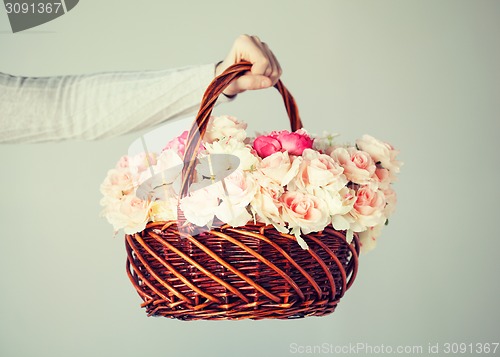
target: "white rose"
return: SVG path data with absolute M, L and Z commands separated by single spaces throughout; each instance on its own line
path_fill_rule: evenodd
M 150 170 L 143 171 L 140 175 L 137 181 L 138 186 L 136 194 L 139 198 L 144 199 L 148 197 L 152 200 L 157 198 L 162 199 L 166 199 L 167 196 L 175 196 L 180 186 L 180 182 L 183 165 L 183 161 L 175 151 L 171 149 L 167 149 L 162 152 L 158 158 L 156 164 L 152 166 Z
M 337 136 L 339 136 L 339 134 L 335 133 L 330 133 L 326 131 L 324 131 L 322 136 L 316 136 L 314 139 L 313 145 L 313 149 L 321 152 L 322 153 L 326 153 L 327 150 L 335 145 L 334 141 Z
M 165 200 L 157 200 L 151 204 L 150 209 L 149 215 L 152 222 L 164 221 L 177 220 L 177 199 L 170 197 Z
M 252 217 L 248 211 L 247 207 L 254 198 L 259 187 L 258 186 L 251 174 L 244 172 L 241 170 L 237 170 L 217 184 L 220 188 L 220 196 L 222 199 L 219 206 L 215 212 L 217 217 L 222 221 L 234 227 L 244 225 L 250 221 Z
M 125 168 L 120 170 L 114 169 L 109 170 L 105 179 L 100 186 L 100 192 L 106 197 L 111 197 L 119 199 L 124 196 L 132 192 L 134 188 L 134 184 L 132 175 L 129 170 Z
M 204 141 L 208 143 L 212 143 L 217 140 L 220 140 L 233 138 L 238 141 L 243 142 L 246 137 L 246 132 L 247 124 L 243 122 L 239 122 L 235 117 L 225 115 L 227 116 L 211 117 L 209 120 L 208 126 L 204 137 Z
M 347 180 L 343 172 L 344 171 L 342 167 L 328 155 L 320 153 L 311 149 L 305 149 L 302 155 L 303 160 L 300 164 L 299 171 L 295 178 L 289 183 L 289 189 L 294 190 L 298 190 L 314 194 L 318 188 L 324 189 L 331 192 L 337 192 L 347 185 Z
M 219 204 L 219 193 L 216 185 L 212 185 L 191 192 L 189 196 L 183 197 L 180 201 L 180 207 L 182 210 L 187 221 L 201 227 L 211 223 L 215 215 L 216 210 Z
M 257 217 L 258 221 L 268 224 L 274 225 L 279 231 L 288 232 L 285 228 L 285 223 L 282 218 L 280 212 L 281 202 L 280 204 L 279 199 L 284 192 L 284 188 L 278 183 L 269 177 L 266 176 L 259 172 L 255 172 L 253 175 L 256 180 L 258 185 L 258 189 L 251 203 L 251 210 Z
M 141 200 L 133 195 L 128 195 L 123 197 L 115 209 L 109 211 L 106 217 L 110 223 L 114 226 L 115 230 L 123 229 L 125 234 L 133 234 L 144 230 L 149 218 L 149 212 L 150 202 Z
M 288 152 L 277 152 L 261 160 L 257 168 L 266 176 L 283 186 L 287 185 L 297 174 L 299 170 L 300 163 L 302 162 L 302 157 L 297 157 L 292 161 L 289 156 Z
M 240 160 L 239 169 L 244 170 L 251 170 L 255 168 L 258 162 L 258 158 L 252 154 L 251 147 L 247 146 L 242 142 L 235 139 L 228 139 L 205 144 L 206 149 L 208 153 L 213 154 L 229 154 L 237 156 Z
M 339 208 L 337 212 L 333 214 L 332 219 L 332 223 L 333 227 L 337 230 L 348 230 L 352 229 L 351 225 L 354 221 L 354 219 L 349 213 L 352 209 L 356 200 L 356 194 L 354 190 L 347 187 L 344 187 L 339 193 L 341 203 Z
M 375 162 L 380 162 L 383 167 L 394 173 L 399 173 L 401 164 L 400 162 L 396 160 L 396 156 L 398 155 L 399 151 L 394 149 L 390 144 L 381 141 L 371 136 L 367 135 L 363 135 L 362 138 L 357 140 L 356 144 L 359 149 L 369 153 Z

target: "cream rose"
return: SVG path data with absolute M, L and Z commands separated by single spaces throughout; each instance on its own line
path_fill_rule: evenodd
M 219 205 L 219 191 L 215 184 L 191 192 L 189 196 L 183 197 L 180 201 L 180 207 L 183 212 L 186 219 L 190 222 L 201 227 L 211 223 L 215 215 L 216 210 Z
M 344 187 L 339 193 L 341 204 L 339 208 L 337 213 L 332 216 L 332 224 L 335 229 L 340 230 L 347 230 L 351 229 L 351 224 L 353 223 L 354 219 L 349 213 L 352 209 L 356 201 L 356 191 L 347 187 Z
M 123 228 L 125 234 L 132 234 L 143 231 L 148 221 L 148 217 L 150 204 L 148 201 L 144 201 L 132 195 L 128 195 L 123 197 L 117 205 L 116 209 L 111 210 L 107 212 L 106 217 L 113 226 L 116 231 L 117 231 Z
M 244 225 L 250 221 L 252 217 L 248 211 L 247 207 L 254 198 L 258 188 L 258 186 L 251 174 L 244 172 L 241 170 L 237 170 L 217 184 L 219 188 L 220 192 L 221 201 L 215 212 L 216 216 L 222 221 L 234 227 Z
M 258 163 L 259 159 L 253 155 L 251 147 L 246 145 L 242 142 L 235 139 L 228 139 L 214 142 L 210 144 L 208 142 L 205 146 L 208 153 L 213 154 L 230 154 L 238 157 L 240 161 L 239 169 L 244 170 L 253 170 Z
M 204 138 L 203 138 L 205 142 L 212 143 L 217 140 L 220 140 L 233 138 L 238 141 L 243 142 L 246 137 L 246 132 L 247 124 L 243 122 L 239 122 L 235 117 L 225 115 L 227 116 L 211 117 L 209 120 L 208 126 Z
M 132 175 L 129 170 L 126 168 L 121 170 L 117 169 L 113 169 L 109 170 L 105 179 L 100 186 L 100 192 L 106 197 L 111 197 L 119 199 L 125 195 L 129 194 L 133 191 L 134 187 L 134 180 Z
M 299 190 L 303 192 L 307 192 L 311 194 L 315 194 L 315 189 L 322 188 L 332 192 L 337 192 L 347 184 L 347 179 L 343 173 L 344 169 L 328 155 L 320 153 L 311 149 L 305 149 L 302 156 L 303 159 L 300 165 L 298 174 L 296 176 L 290 183 L 289 189 L 294 190 Z
M 273 224 L 280 232 L 289 232 L 284 228 L 285 224 L 280 213 L 281 204 L 278 200 L 284 192 L 284 188 L 278 183 L 271 178 L 264 175 L 256 170 L 253 175 L 258 185 L 258 189 L 251 203 L 251 209 L 254 215 L 256 215 L 257 220 L 266 224 Z
M 396 160 L 396 157 L 399 153 L 399 151 L 394 149 L 390 144 L 381 141 L 369 135 L 363 135 L 362 138 L 357 140 L 356 144 L 359 149 L 364 151 L 371 155 L 371 156 L 375 162 L 380 162 L 383 167 L 394 173 L 399 173 L 401 164 L 400 162 Z
M 168 197 L 164 200 L 158 200 L 153 202 L 150 207 L 149 216 L 152 222 L 164 221 L 177 220 L 177 199 L 172 197 Z
M 326 131 L 324 131 L 322 136 L 318 137 L 315 138 L 313 144 L 313 149 L 325 154 L 330 154 L 326 152 L 326 151 L 335 146 L 335 142 L 334 141 L 337 136 L 339 136 L 339 134 L 335 133 L 330 133 Z
M 292 161 L 287 151 L 283 152 L 277 152 L 261 160 L 258 166 L 258 170 L 266 176 L 270 178 L 282 186 L 287 185 L 298 173 L 300 164 L 302 161 L 302 157 L 297 157 Z

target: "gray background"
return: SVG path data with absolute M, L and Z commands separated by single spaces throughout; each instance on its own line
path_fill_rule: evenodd
M 122 236 L 112 237 L 112 227 L 99 216 L 99 185 L 107 172 L 138 134 L 97 142 L 73 142 L 53 144 L 0 146 L 0 230 L 0 356 L 288 356 L 291 342 L 303 345 L 327 343 L 339 346 L 360 342 L 375 345 L 424 345 L 451 342 L 500 342 L 498 231 L 500 99 L 500 1 L 216 1 L 201 2 L 85 0 L 69 13 L 38 28 L 11 35 L 5 11 L 0 11 L 0 72 L 36 76 L 122 70 L 156 69 L 213 62 L 222 59 L 239 33 L 257 34 L 272 47 L 284 68 L 283 80 L 297 99 L 306 128 L 315 133 L 327 129 L 342 133 L 342 140 L 351 141 L 367 132 L 399 147 L 405 165 L 397 185 L 400 205 L 374 251 L 362 257 L 358 279 L 331 316 L 290 321 L 192 322 L 147 318 L 139 306 L 140 301 L 124 273 L 125 254 Z M 237 101 L 217 108 L 219 114 L 232 114 L 251 123 L 250 130 L 285 129 L 286 117 L 277 93 L 267 90 L 241 95 Z

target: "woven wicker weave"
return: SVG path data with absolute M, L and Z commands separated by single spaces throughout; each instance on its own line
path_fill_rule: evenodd
M 127 274 L 144 302 L 141 306 L 146 308 L 148 315 L 163 316 L 185 320 L 204 319 L 208 320 L 231 319 L 295 318 L 309 316 L 322 316 L 333 312 L 341 298 L 354 281 L 358 265 L 359 244 L 356 235 L 351 245 L 346 242 L 345 234 L 328 227 L 324 231 L 302 236 L 309 246 L 309 250 L 303 250 L 296 241 L 294 236 L 280 233 L 271 226 L 252 224 L 235 228 L 225 225 L 195 234 L 195 228 L 186 223 L 180 212 L 179 221 L 149 223 L 143 232 L 126 236 L 127 262 Z M 217 98 L 230 82 L 250 69 L 252 64 L 242 62 L 230 67 L 210 84 L 203 98 L 199 112 L 188 137 L 181 195 L 187 195 L 193 174 L 198 148 Z M 294 99 L 279 80 L 276 87 L 282 95 L 290 119 L 292 131 L 302 127 Z

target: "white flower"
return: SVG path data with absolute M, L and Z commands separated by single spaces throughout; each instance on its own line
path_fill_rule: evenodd
M 302 155 L 303 160 L 300 164 L 299 171 L 295 178 L 290 183 L 288 187 L 292 190 L 298 190 L 312 194 L 318 193 L 318 188 L 325 189 L 330 192 L 337 192 L 343 188 L 347 183 L 347 179 L 343 173 L 343 168 L 329 156 L 310 149 L 305 149 Z
M 337 230 L 351 230 L 351 225 L 354 221 L 354 219 L 349 213 L 352 209 L 356 200 L 356 194 L 354 190 L 347 187 L 344 187 L 339 193 L 341 204 L 336 213 L 332 217 L 332 223 L 333 227 Z
M 280 212 L 281 202 L 280 204 L 279 199 L 284 192 L 284 188 L 278 183 L 271 178 L 264 175 L 256 170 L 253 175 L 258 185 L 258 189 L 251 203 L 251 211 L 257 216 L 257 220 L 266 224 L 273 224 L 277 230 L 283 232 L 289 232 L 285 228 L 285 223 L 282 218 Z
M 376 241 L 379 236 L 380 236 L 383 225 L 384 224 L 379 224 L 379 225 L 371 227 L 364 231 L 359 233 L 358 234 L 360 245 L 360 250 L 362 253 L 366 253 L 374 249 L 376 245 Z
M 136 196 L 142 199 L 146 199 L 148 198 L 153 201 L 156 199 L 160 199 L 165 200 L 169 197 L 175 197 L 180 187 L 180 182 L 183 165 L 183 161 L 173 149 L 167 149 L 161 153 L 156 164 L 151 167 L 152 168 L 141 173 L 137 182 L 138 187 L 136 191 Z
M 219 193 L 216 184 L 191 192 L 189 196 L 183 197 L 180 201 L 180 207 L 182 210 L 187 221 L 201 227 L 211 223 L 215 215 L 216 210 L 219 204 Z
M 219 206 L 215 212 L 217 217 L 222 221 L 234 227 L 245 225 L 252 217 L 248 211 L 247 207 L 254 198 L 258 188 L 258 186 L 251 174 L 244 172 L 241 170 L 237 170 L 217 184 L 222 191 L 220 196 L 222 199 Z
M 113 225 L 115 230 L 117 231 L 123 228 L 125 234 L 132 234 L 143 231 L 148 221 L 148 217 L 150 202 L 141 200 L 133 195 L 128 195 L 123 197 L 113 210 L 111 210 L 106 213 L 106 217 L 111 224 Z
M 164 200 L 157 200 L 151 204 L 149 214 L 150 220 L 154 222 L 176 220 L 177 218 L 177 199 L 172 197 L 168 197 Z
M 315 137 L 314 140 L 313 145 L 313 149 L 319 151 L 323 153 L 326 153 L 327 149 L 334 146 L 334 139 L 340 134 L 334 133 L 330 133 L 326 131 L 324 131 L 322 136 L 320 137 Z
M 243 142 L 230 138 L 232 139 L 227 139 L 205 144 L 206 149 L 208 153 L 213 154 L 229 154 L 237 156 L 240 160 L 239 169 L 244 170 L 250 170 L 254 169 L 258 162 L 258 158 L 252 154 L 251 147 L 247 146 Z
M 208 126 L 205 134 L 203 139 L 207 143 L 212 143 L 217 140 L 226 140 L 232 138 L 238 141 L 243 142 L 246 137 L 246 132 L 247 124 L 243 122 L 239 122 L 235 117 L 225 115 L 227 116 L 211 117 L 209 120 Z
M 299 170 L 299 167 L 302 161 L 302 157 L 297 157 L 292 161 L 289 156 L 288 152 L 277 152 L 261 160 L 257 168 L 266 176 L 270 178 L 282 186 L 287 185 L 297 174 Z
M 399 151 L 394 149 L 390 144 L 381 141 L 371 136 L 367 135 L 363 135 L 362 138 L 357 140 L 356 143 L 359 149 L 369 153 L 375 162 L 380 162 L 383 167 L 387 169 L 393 173 L 399 173 L 400 171 L 401 162 L 396 160 L 396 156 L 398 155 Z

